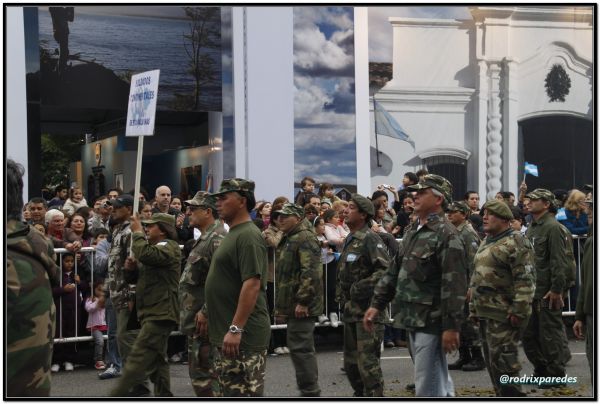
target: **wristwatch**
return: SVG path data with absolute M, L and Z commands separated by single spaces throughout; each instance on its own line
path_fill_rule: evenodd
M 229 328 L 229 332 L 233 334 L 238 334 L 243 332 L 244 330 L 241 328 L 237 326 L 232 324 Z

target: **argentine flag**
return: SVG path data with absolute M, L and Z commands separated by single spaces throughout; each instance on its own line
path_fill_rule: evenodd
M 555 216 L 556 220 L 562 221 L 567 220 L 567 218 L 566 213 L 564 208 L 560 208 Z
M 382 135 L 387 136 L 408 142 L 414 149 L 415 147 L 414 141 L 409 136 L 403 129 L 397 121 L 392 117 L 390 113 L 383 108 L 375 99 L 374 101 L 375 125 L 376 135 Z
M 524 169 L 525 174 L 528 174 L 538 177 L 538 168 L 536 165 L 525 162 Z

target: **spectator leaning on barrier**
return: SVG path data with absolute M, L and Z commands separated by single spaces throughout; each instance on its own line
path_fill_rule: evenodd
M 254 189 L 255 185 L 253 181 L 237 178 L 223 180 L 218 192 L 213 195 L 217 198 L 217 210 L 221 219 L 230 226 L 230 230 L 214 254 L 206 282 L 206 303 L 199 318 L 201 334 L 208 331 L 210 343 L 217 348 L 215 352 L 215 367 L 222 396 L 228 397 L 263 396 L 267 348 L 270 334 L 270 325 L 267 304 L 264 291 L 266 287 L 267 273 L 266 247 L 259 230 L 250 219 L 250 211 L 255 207 Z
M 526 195 L 530 198 L 530 211 L 533 216 L 533 221 L 527 231 L 526 236 L 530 240 L 535 252 L 536 289 L 532 305 L 532 314 L 527 327 L 523 335 L 523 348 L 529 360 L 534 366 L 534 376 L 564 377 L 565 373 L 564 359 L 566 355 L 564 351 L 564 326 L 562 321 L 563 293 L 567 285 L 566 276 L 569 264 L 565 258 L 566 242 L 559 224 L 549 211 L 555 199 L 553 194 L 548 190 L 539 188 Z
M 55 263 L 55 254 L 51 243 L 41 234 L 21 222 L 20 218 L 22 205 L 23 178 L 24 168 L 9 158 L 6 163 L 6 223 L 5 314 L 5 397 L 36 397 L 49 396 L 51 388 L 50 373 L 56 312 L 52 296 L 51 285 L 58 285 L 58 269 Z
M 284 235 L 277 248 L 276 275 L 276 283 L 277 297 L 275 305 L 275 318 L 277 323 L 287 323 L 287 344 L 296 374 L 296 382 L 302 396 L 307 397 L 319 396 L 321 391 L 318 382 L 318 371 L 314 343 L 314 335 L 315 322 L 318 316 L 323 313 L 323 294 L 321 258 L 321 252 L 318 240 L 311 224 L 304 217 L 304 211 L 302 207 L 287 202 L 278 212 L 279 216 L 278 220 L 279 226 Z
M 384 383 L 380 364 L 381 346 L 384 336 L 384 323 L 388 316 L 386 309 L 371 319 L 370 329 L 363 328 L 362 319 L 371 302 L 374 288 L 391 262 L 384 243 L 378 235 L 370 229 L 369 224 L 375 212 L 372 201 L 358 194 L 352 194 L 345 216 L 347 224 L 351 231 L 344 243 L 338 266 L 337 300 L 343 308 L 344 336 L 344 368 L 354 392 L 354 397 L 383 397 Z
M 169 335 L 177 326 L 179 319 L 179 307 L 177 293 L 177 287 L 180 273 L 181 251 L 178 243 L 174 217 L 169 214 L 155 213 L 150 220 L 140 221 L 134 217 L 130 217 L 133 257 L 127 257 L 124 267 L 126 281 L 136 284 L 135 306 L 137 310 L 137 319 L 141 323 L 141 328 L 126 359 L 123 374 L 116 386 L 111 392 L 111 396 L 121 397 L 138 395 L 133 389 L 142 384 L 149 377 L 154 384 L 154 397 L 171 397 L 169 366 L 167 360 L 167 346 Z M 145 229 L 141 228 L 144 223 Z
M 205 302 L 205 283 L 213 256 L 225 236 L 226 232 L 221 222 L 217 220 L 216 199 L 205 192 L 199 190 L 193 198 L 184 202 L 189 214 L 190 225 L 200 230 L 201 236 L 195 241 L 187 258 L 183 272 L 179 282 L 180 326 L 180 331 L 187 336 L 189 370 L 189 374 L 195 394 L 199 397 L 212 397 L 214 392 L 218 392 L 218 384 L 213 369 L 213 358 L 211 345 L 206 337 L 198 334 L 196 318 Z
M 500 376 L 505 375 L 512 377 L 520 376 L 521 367 L 518 357 L 518 343 L 523 329 L 528 322 L 531 312 L 531 302 L 533 298 L 535 286 L 535 274 L 533 273 L 534 253 L 530 242 L 519 232 L 510 227 L 510 222 L 513 218 L 512 213 L 504 202 L 493 200 L 484 203 L 484 229 L 487 235 L 474 258 L 474 272 L 470 282 L 469 297 L 470 320 L 479 324 L 483 341 L 485 360 L 496 395 L 506 397 L 518 397 L 526 395 L 519 384 L 501 383 Z
M 396 308 L 395 325 L 408 329 L 410 344 L 414 358 L 416 396 L 454 396 L 454 386 L 447 367 L 446 354 L 456 350 L 459 344 L 459 329 L 464 316 L 464 304 L 467 291 L 467 267 L 464 245 L 455 228 L 444 215 L 443 209 L 451 202 L 452 186 L 449 181 L 438 175 L 428 174 L 417 184 L 407 189 L 415 191 L 415 213 L 419 219 L 405 233 L 401 247 L 394 261 L 376 287 L 371 306 L 364 316 L 363 322 L 366 328 L 370 328 L 374 319 L 392 300 Z

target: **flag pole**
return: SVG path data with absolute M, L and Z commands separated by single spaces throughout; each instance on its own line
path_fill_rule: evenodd
M 377 167 L 381 167 L 379 159 L 378 141 L 377 132 L 377 122 L 376 105 L 375 94 L 373 95 L 374 115 L 374 125 L 375 131 L 376 149 L 376 153 Z
M 138 211 L 139 205 L 140 186 L 141 180 L 141 170 L 142 164 L 143 150 L 144 136 L 138 136 L 138 143 L 136 164 L 135 177 L 134 188 L 133 215 L 136 215 Z M 130 243 L 129 247 L 130 251 L 130 256 L 134 257 L 133 256 L 132 247 L 133 237 L 130 237 Z

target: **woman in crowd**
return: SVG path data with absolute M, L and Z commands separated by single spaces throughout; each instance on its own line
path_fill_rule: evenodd
M 262 201 L 257 204 L 256 209 L 256 215 L 257 219 L 263 220 L 263 226 L 265 230 L 269 227 L 271 219 L 272 205 L 270 202 Z
M 139 213 L 142 220 L 150 220 L 152 215 L 152 204 L 147 201 L 143 201 L 145 202 L 140 201 L 138 208 L 138 213 Z
M 71 215 L 76 212 L 79 208 L 83 207 L 88 206 L 87 202 L 83 195 L 81 188 L 76 186 L 69 189 L 69 197 L 65 202 L 63 206 L 62 210 L 69 215 Z
M 338 213 L 339 219 L 339 224 L 342 228 L 344 231 L 344 235 L 346 235 L 350 233 L 350 231 L 348 227 L 345 223 L 345 210 L 348 206 L 348 202 L 340 199 L 340 200 L 334 202 L 332 206 L 332 209 L 336 211 Z
M 328 209 L 323 215 L 323 217 L 325 224 L 325 235 L 330 244 L 335 247 L 336 251 L 341 252 L 347 235 L 339 224 L 339 217 L 336 211 L 332 209 Z
M 373 220 L 373 224 L 371 227 L 375 232 L 382 233 L 387 233 L 392 231 L 391 227 L 392 223 L 384 223 L 384 219 L 386 211 L 386 207 L 382 201 L 377 201 L 374 203 L 375 213 Z
M 566 218 L 558 221 L 566 226 L 573 235 L 582 235 L 587 234 L 588 228 L 588 219 L 586 211 L 585 212 L 586 207 L 585 203 L 586 195 L 580 191 L 575 189 L 570 192 L 564 206 Z
M 173 197 L 170 204 L 170 208 L 176 209 L 178 212 L 182 212 L 182 202 L 180 198 L 178 197 Z
M 389 208 L 388 195 L 381 184 L 376 191 L 372 195 L 371 201 L 374 205 L 378 202 L 382 202 L 386 208 L 385 213 L 383 220 L 384 225 L 389 225 L 393 226 L 396 218 L 396 213 L 393 209 Z M 399 197 L 394 187 L 390 186 L 389 185 L 389 189 L 393 194 L 396 202 Z

